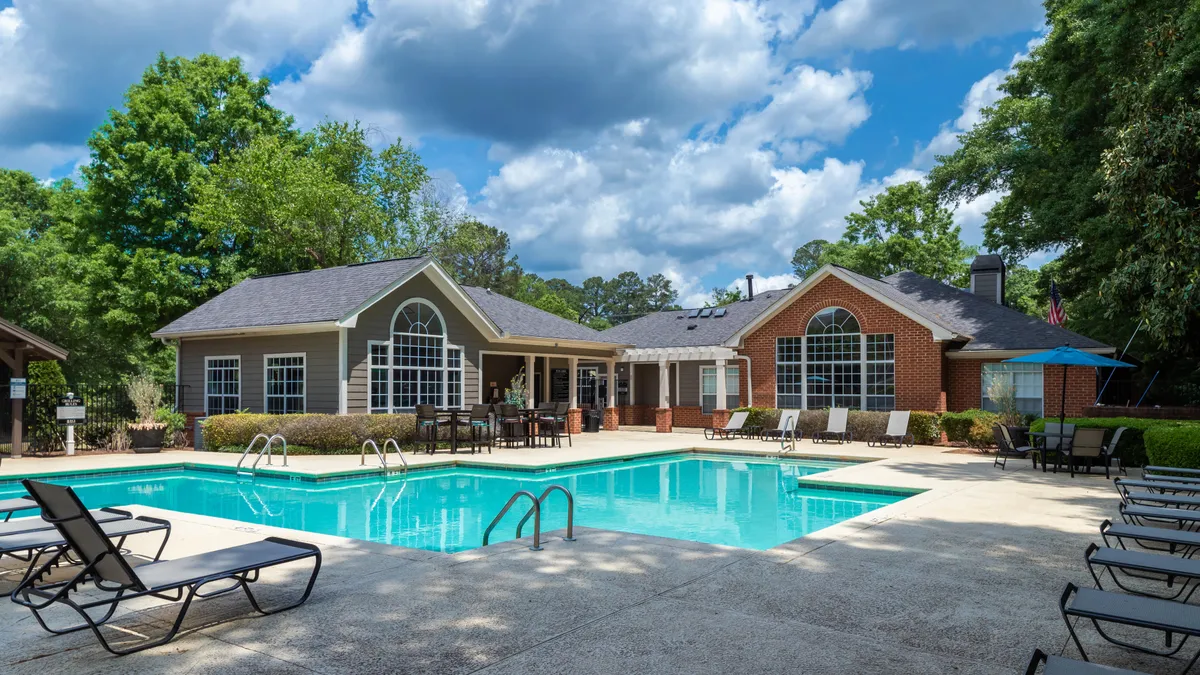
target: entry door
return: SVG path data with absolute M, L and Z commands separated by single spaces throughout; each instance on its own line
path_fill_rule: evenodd
M 533 379 L 533 407 L 536 407 L 541 404 L 542 400 L 543 384 L 543 373 L 539 372 L 535 372 Z

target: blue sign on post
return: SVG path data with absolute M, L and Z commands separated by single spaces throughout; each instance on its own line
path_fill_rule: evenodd
M 27 378 L 22 378 L 12 377 L 10 380 L 10 399 L 25 399 L 27 396 Z

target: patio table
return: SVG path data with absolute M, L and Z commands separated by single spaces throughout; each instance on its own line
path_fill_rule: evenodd
M 1041 440 L 1041 447 L 1036 449 L 1041 449 L 1041 455 L 1043 472 L 1045 473 L 1047 464 L 1046 455 L 1048 451 L 1047 444 L 1048 439 L 1054 438 L 1061 439 L 1069 439 L 1073 437 L 1072 433 L 1052 432 L 1046 432 L 1027 432 L 1027 436 L 1032 438 Z M 1060 442 L 1057 451 L 1061 460 L 1062 446 Z M 1057 471 L 1059 462 L 1056 461 L 1055 474 Z
M 451 430 L 450 438 L 451 446 L 451 454 L 456 454 L 458 449 L 458 429 L 461 416 L 470 414 L 470 410 L 456 409 L 436 409 L 435 412 L 439 417 L 446 417 Z M 472 448 L 472 455 L 476 451 Z

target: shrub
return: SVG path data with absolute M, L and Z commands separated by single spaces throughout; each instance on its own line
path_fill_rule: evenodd
M 163 396 L 163 388 L 148 375 L 142 374 L 132 378 L 127 386 L 127 394 L 136 411 L 137 419 L 135 424 L 130 428 L 148 429 L 161 427 L 156 421 L 156 414 L 161 404 Z
M 848 415 L 847 428 L 855 440 L 865 441 L 886 431 L 887 422 L 889 413 L 878 411 L 863 411 L 851 410 Z M 908 430 L 913 434 L 915 443 L 930 444 L 940 440 L 940 430 L 938 426 L 938 414 L 930 412 L 912 411 Z M 811 438 L 814 434 L 828 429 L 828 410 L 800 410 L 796 428 L 803 432 L 805 438 Z M 747 425 L 761 426 L 768 429 L 776 429 L 782 410 L 773 408 L 741 407 L 734 412 L 748 412 Z
M 212 416 L 205 422 L 204 431 L 205 447 L 211 450 L 243 450 L 257 434 L 280 434 L 288 441 L 290 451 L 292 445 L 317 453 L 357 452 L 365 440 L 371 439 L 380 444 L 388 438 L 393 438 L 402 446 L 409 444 L 415 439 L 415 416 L 410 414 L 384 415 L 355 414 L 351 415 L 311 414 L 274 415 L 242 414 Z
M 993 425 L 999 422 L 1000 418 L 997 414 L 979 409 L 972 409 L 961 412 L 950 412 L 942 413 L 939 422 L 949 441 L 954 442 L 964 442 L 973 448 L 982 449 L 994 445 Z
M 781 412 L 780 409 L 760 407 L 739 407 L 730 412 L 747 412 L 748 414 L 745 424 L 746 427 L 756 426 L 768 429 L 774 429 L 778 424 Z
M 812 438 L 815 434 L 828 428 L 828 410 L 800 410 L 797 422 L 797 428 L 801 430 L 805 438 Z
M 1065 420 L 1067 423 L 1086 428 L 1103 428 L 1111 431 L 1106 437 L 1106 441 L 1111 440 L 1112 434 L 1118 427 L 1127 427 L 1121 437 L 1117 451 L 1123 463 L 1127 466 L 1144 466 L 1147 461 L 1147 448 L 1143 436 L 1149 429 L 1164 428 L 1175 428 L 1185 425 L 1198 426 L 1184 421 L 1123 417 L 1101 418 L 1084 417 L 1076 418 L 1072 417 Z M 1031 431 L 1039 432 L 1044 431 L 1046 421 L 1057 422 L 1058 418 L 1042 418 L 1034 421 L 1030 426 Z
M 941 432 L 938 414 L 924 411 L 911 411 L 908 429 L 914 438 L 914 442 L 918 444 L 934 444 L 941 440 Z
M 887 412 L 877 411 L 863 411 L 851 410 L 848 415 L 847 428 L 854 440 L 865 442 L 885 432 L 889 415 Z
M 1200 425 L 1191 424 L 1171 427 L 1163 425 L 1154 426 L 1144 431 L 1144 441 L 1146 455 L 1151 465 L 1184 468 L 1200 468 Z

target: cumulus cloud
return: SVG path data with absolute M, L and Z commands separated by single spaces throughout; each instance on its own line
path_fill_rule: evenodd
M 849 50 L 871 50 L 890 47 L 903 48 L 931 48 L 948 44 L 963 46 L 985 37 L 1003 35 L 1024 30 L 1034 30 L 1044 22 L 1044 9 L 1040 0 L 994 0 L 990 2 L 965 2 L 961 0 L 839 0 L 832 7 L 819 10 L 795 43 L 795 51 L 800 56 L 837 54 Z

